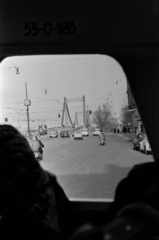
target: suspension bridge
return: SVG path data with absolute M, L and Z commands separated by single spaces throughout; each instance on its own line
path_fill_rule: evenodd
M 64 96 L 64 101 L 62 113 L 61 126 L 62 127 L 66 126 L 67 127 L 72 127 L 74 128 L 79 127 L 79 121 L 78 116 L 82 114 L 83 116 L 83 126 L 87 126 L 86 127 L 90 125 L 89 111 L 87 106 L 87 109 L 86 110 L 85 96 L 80 97 L 82 98 L 76 98 L 68 99 L 65 97 Z M 68 104 L 72 102 L 82 102 L 83 106 L 83 112 L 79 112 L 75 111 L 75 117 L 74 121 L 72 121 L 69 110 Z

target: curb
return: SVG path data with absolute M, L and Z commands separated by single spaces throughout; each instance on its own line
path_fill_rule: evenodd
M 120 137 L 121 137 L 130 141 L 133 141 L 133 139 L 129 137 L 126 137 L 120 134 L 115 134 Z

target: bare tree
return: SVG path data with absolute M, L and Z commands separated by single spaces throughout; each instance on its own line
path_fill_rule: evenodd
M 123 125 L 125 126 L 129 125 L 127 124 L 132 122 L 132 113 L 128 111 L 129 109 L 128 104 L 126 104 L 125 100 L 121 109 L 121 115 L 120 113 L 121 120 Z
M 93 113 L 93 123 L 95 124 L 101 129 L 105 131 L 105 130 L 109 130 L 112 124 L 115 123 L 115 118 L 113 116 L 112 111 L 112 107 L 109 103 L 108 101 L 105 105 L 105 103 L 101 106 L 102 105 L 98 106 L 97 111 L 96 109 Z
M 109 130 L 113 130 L 115 127 L 117 129 L 119 125 L 118 123 L 118 119 L 114 117 L 113 116 L 110 120 L 109 126 Z

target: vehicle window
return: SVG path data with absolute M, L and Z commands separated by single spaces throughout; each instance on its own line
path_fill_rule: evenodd
M 153 157 L 152 153 L 144 154 L 144 145 L 141 143 L 142 151 L 138 151 L 140 146 L 133 146 L 133 140 L 136 138 L 143 138 L 143 134 L 139 134 L 144 128 L 140 117 L 135 104 L 124 69 L 116 60 L 109 56 L 95 54 L 93 55 L 68 55 L 11 57 L 3 60 L 0 65 L 0 116 L 1 124 L 10 124 L 14 126 L 27 137 L 29 142 L 32 134 L 38 135 L 40 140 L 44 143 L 44 159 L 40 163 L 42 167 L 57 175 L 58 180 L 64 189 L 70 199 L 102 199 L 114 198 L 114 193 L 117 185 L 121 179 L 125 177 L 134 165 L 140 163 L 153 161 Z M 100 146 L 100 140 L 98 136 L 102 129 L 106 137 L 106 145 Z M 59 134 L 57 138 L 48 136 L 52 133 L 57 133 Z M 83 137 L 74 138 L 75 133 L 80 133 Z M 82 131 L 88 131 L 89 134 L 82 134 Z M 65 133 L 70 134 L 69 136 L 60 136 Z

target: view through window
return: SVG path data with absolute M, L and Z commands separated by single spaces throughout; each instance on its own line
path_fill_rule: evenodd
M 27 139 L 31 144 L 36 135 L 44 144 L 43 160 L 39 162 L 43 168 L 55 174 L 59 182 L 70 199 L 104 199 L 113 198 L 115 189 L 120 180 L 126 176 L 132 167 L 136 164 L 144 162 L 153 161 L 153 157 L 149 145 L 144 128 L 123 69 L 117 61 L 109 56 L 97 55 L 74 55 L 36 56 L 14 57 L 7 58 L 0 64 L 0 124 L 9 124 L 15 126 Z M 101 145 L 103 137 L 100 133 L 102 129 L 105 136 L 106 145 Z

